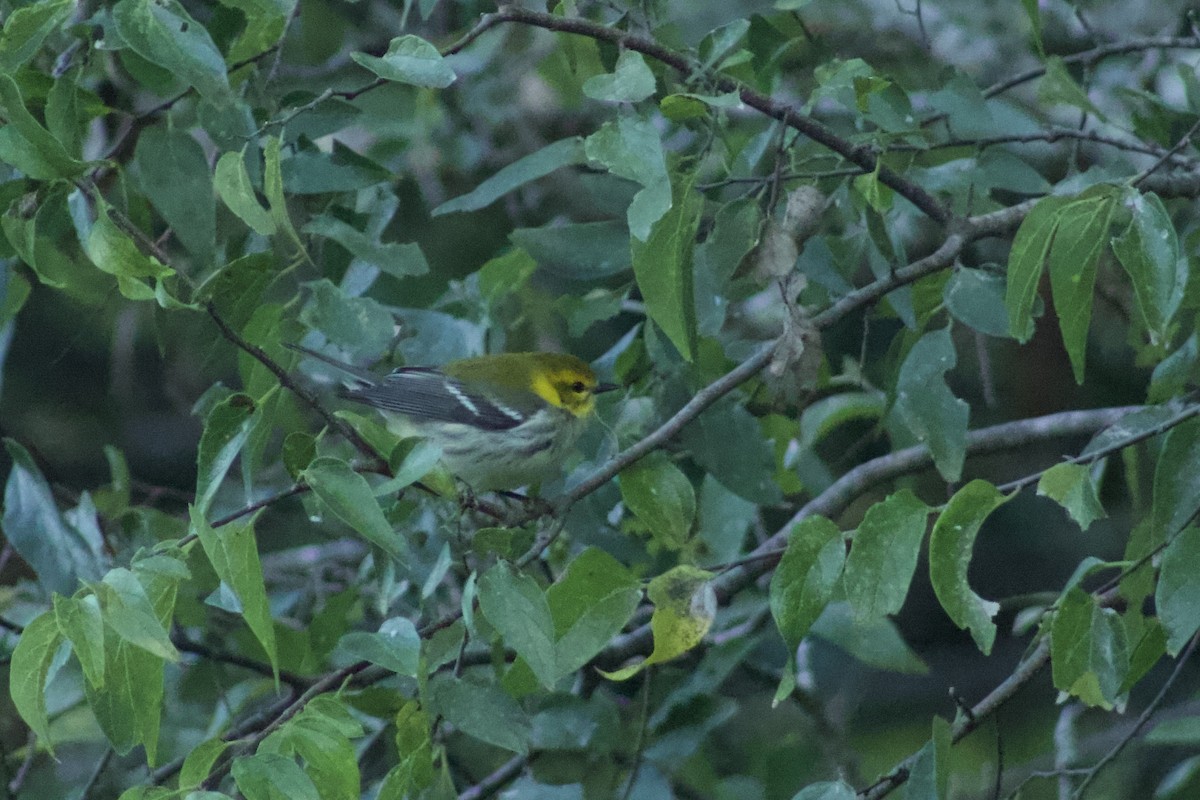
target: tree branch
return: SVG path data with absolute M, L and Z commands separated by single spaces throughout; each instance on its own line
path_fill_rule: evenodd
M 792 105 L 763 94 L 726 75 L 717 73 L 708 75 L 714 90 L 725 93 L 737 92 L 743 103 L 799 132 L 868 172 L 876 172 L 880 181 L 908 200 L 928 217 L 941 224 L 947 224 L 953 216 L 942 204 L 922 187 L 898 174 L 891 168 L 880 163 L 874 148 L 855 144 L 833 132 L 830 128 L 801 112 Z M 687 79 L 700 68 L 690 58 L 655 41 L 584 19 L 558 16 L 507 5 L 485 20 L 487 28 L 503 22 L 514 22 L 558 32 L 584 36 L 618 45 L 625 49 L 642 53 L 674 69 Z

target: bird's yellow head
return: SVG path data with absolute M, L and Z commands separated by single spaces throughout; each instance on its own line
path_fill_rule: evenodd
M 568 411 L 578 418 L 586 418 L 595 410 L 595 395 L 618 388 L 611 384 L 600 383 L 589 365 L 577 357 L 565 354 L 539 353 L 532 367 L 530 377 L 530 388 L 550 404 Z

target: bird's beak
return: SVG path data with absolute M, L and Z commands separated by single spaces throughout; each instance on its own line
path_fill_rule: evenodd
M 613 391 L 621 388 L 619 385 L 610 383 L 599 383 L 593 391 L 593 394 L 600 394 Z

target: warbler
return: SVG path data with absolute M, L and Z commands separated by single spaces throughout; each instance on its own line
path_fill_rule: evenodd
M 440 367 L 401 367 L 381 377 L 302 346 L 288 346 L 325 362 L 354 377 L 354 385 L 341 389 L 339 396 L 380 409 L 391 431 L 401 436 L 422 436 L 441 446 L 444 467 L 476 492 L 513 489 L 542 482 L 560 472 L 565 458 L 594 412 L 596 395 L 619 388 L 613 384 L 599 382 L 590 365 L 573 355 L 546 352 L 495 354 L 452 361 Z

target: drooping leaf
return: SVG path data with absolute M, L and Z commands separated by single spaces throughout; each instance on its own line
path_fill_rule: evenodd
M 7 71 L 0 71 L 0 111 L 7 124 L 0 128 L 0 160 L 15 166 L 31 178 L 49 180 L 76 177 L 86 168 L 86 163 L 72 158 L 65 148 L 27 109 L 19 87 Z
M 195 507 L 199 514 L 206 515 L 222 482 L 250 434 L 256 405 L 252 398 L 244 394 L 233 394 L 215 405 L 207 415 L 197 454 L 197 486 Z
M 217 162 L 214 180 L 214 185 L 220 197 L 230 210 L 259 235 L 269 236 L 275 233 L 276 224 L 270 212 L 259 203 L 244 161 L 246 153 L 230 151 L 223 154 Z
M 4 21 L 3 30 L 0 34 L 0 74 L 14 75 L 18 68 L 34 56 L 48 36 L 68 20 L 75 5 L 74 0 L 48 0 L 14 8 Z
M 4 506 L 0 521 L 6 540 L 36 573 L 41 584 L 49 591 L 71 596 L 81 581 L 99 579 L 107 562 L 100 537 L 89 535 L 89 529 L 72 524 L 58 509 L 50 486 L 27 450 L 15 441 L 6 438 L 5 445 L 13 464 L 5 485 Z
M 908 490 L 901 490 L 869 508 L 853 537 L 843 579 L 847 597 L 860 620 L 897 613 L 903 604 L 917 563 L 930 509 Z
M 954 396 L 944 381 L 944 374 L 955 366 L 957 359 L 948 328 L 924 334 L 912 348 L 901 366 L 897 383 L 894 413 L 918 440 L 927 444 L 939 473 L 948 481 L 956 481 L 960 478 L 965 452 L 969 405 Z
M 192 86 L 204 97 L 218 101 L 228 96 L 230 91 L 225 61 L 206 28 L 191 16 L 177 0 L 120 0 L 112 7 L 112 15 L 121 36 L 138 55 Z
M 686 476 L 661 454 L 652 454 L 621 471 L 619 478 L 622 497 L 628 507 L 648 529 L 653 540 L 663 547 L 675 550 L 682 548 L 690 534 L 696 507 L 694 490 Z
M 432 216 L 482 209 L 504 195 L 526 184 L 543 177 L 564 166 L 583 163 L 586 159 L 581 137 L 570 137 L 552 143 L 505 166 L 468 193 L 444 202 L 431 211 Z
M 1047 259 L 1053 297 L 1065 348 L 1069 356 L 1077 383 L 1083 384 L 1086 345 L 1099 260 L 1105 246 L 1111 218 L 1116 205 L 1112 191 L 1105 187 L 1098 187 L 1099 191 L 1086 194 L 1062 207 L 1057 214 L 1057 226 Z
M 367 540 L 381 548 L 392 557 L 402 562 L 407 561 L 407 549 L 403 540 L 387 520 L 366 479 L 351 469 L 347 463 L 337 458 L 322 456 L 312 461 L 303 473 L 304 480 L 311 488 L 314 494 L 343 522 L 359 533 Z
M 44 744 L 51 746 L 45 691 L 53 659 L 64 639 L 52 612 L 47 611 L 30 622 L 25 628 L 13 651 L 9 671 L 9 693 L 16 710 Z
M 632 616 L 641 597 L 641 583 L 632 573 L 606 552 L 593 547 L 585 550 L 573 559 L 562 577 L 547 589 L 546 598 L 554 623 L 556 668 L 558 675 L 565 676 L 582 667 L 616 636 Z
M 969 629 L 978 647 L 985 655 L 989 654 L 996 634 L 996 627 L 992 619 L 999 609 L 999 604 L 983 600 L 968 585 L 968 571 L 976 536 L 985 519 L 1007 499 L 991 483 L 976 479 L 957 491 L 937 520 L 930 537 L 929 552 L 930 576 L 935 593 L 949 616 L 960 628 Z
M 1200 509 L 1200 419 L 1191 419 L 1175 426 L 1167 433 L 1155 468 L 1150 516 L 1152 540 L 1156 544 L 1165 541 L 1192 521 Z
M 1071 198 L 1051 196 L 1039 201 L 1021 223 L 1011 245 L 1007 267 L 1007 284 L 1005 303 L 1008 312 L 1009 334 L 1022 343 L 1028 341 L 1034 330 L 1032 315 L 1038 287 L 1057 228 L 1059 211 Z
M 600 671 L 611 680 L 624 681 L 649 666 L 670 660 L 698 645 L 712 624 L 716 613 L 716 595 L 710 583 L 713 573 L 686 565 L 680 565 L 653 579 L 648 586 L 646 594 L 655 607 L 651 620 L 654 647 L 651 655 L 639 663 L 611 672 Z
M 205 552 L 217 575 L 237 597 L 243 618 L 264 650 L 278 681 L 278 657 L 274 628 L 254 531 L 252 524 L 231 523 L 215 531 L 197 508 L 192 506 L 190 530 L 197 535 Z
M 1153 343 L 1163 342 L 1168 334 L 1168 328 L 1183 300 L 1188 274 L 1186 260 L 1181 260 L 1177 233 L 1161 200 L 1157 195 L 1127 192 L 1123 203 L 1133 214 L 1127 229 L 1112 240 L 1113 251 L 1131 280 L 1140 313 Z
M 838 527 L 825 517 L 813 516 L 806 519 L 794 526 L 788 537 L 787 548 L 772 576 L 769 593 L 772 614 L 789 650 L 794 650 L 824 610 L 842 576 L 846 558 L 846 548 Z
M 79 661 L 86 679 L 94 688 L 102 688 L 105 680 L 104 625 L 103 618 L 95 595 L 91 594 L 80 597 L 66 597 L 54 594 L 52 606 L 54 617 L 60 631 L 71 643 L 72 649 Z
M 482 576 L 479 582 L 479 605 L 488 621 L 499 631 L 505 643 L 513 648 L 522 658 L 545 688 L 552 689 L 560 674 L 556 663 L 554 622 L 544 593 L 531 577 L 517 572 L 506 562 L 500 562 Z
M 1167 635 L 1167 652 L 1173 656 L 1178 655 L 1200 628 L 1200 573 L 1196 570 L 1200 557 L 1200 527 L 1190 525 L 1173 538 L 1163 555 L 1159 579 L 1155 593 L 1155 601 L 1159 616 Z
M 1124 626 L 1115 610 L 1100 607 L 1091 595 L 1077 587 L 1067 592 L 1059 602 L 1051 628 L 1051 658 L 1054 683 L 1059 690 L 1078 697 L 1086 704 L 1110 709 L 1123 703 L 1120 691 L 1129 665 L 1129 655 Z
M 531 732 L 530 720 L 519 704 L 498 685 L 479 683 L 472 680 L 451 678 L 434 681 L 430 689 L 437 710 L 445 719 L 467 735 L 512 752 L 523 753 L 527 751 Z
M 1038 480 L 1038 495 L 1047 496 L 1062 505 L 1082 530 L 1086 531 L 1092 522 L 1106 515 L 1097 496 L 1090 470 L 1082 464 L 1061 463 L 1052 467 Z
M 584 94 L 594 99 L 607 101 L 636 103 L 649 97 L 655 92 L 656 85 L 654 76 L 640 53 L 630 49 L 623 50 L 618 57 L 613 73 L 592 76 L 582 86 Z
M 134 160 L 138 167 L 139 181 L 151 202 L 181 242 L 197 259 L 203 268 L 213 260 L 215 244 L 215 208 L 212 177 L 203 149 L 193 136 L 159 124 L 144 131 L 138 137 Z
M 590 160 L 600 163 L 613 174 L 640 184 L 643 188 L 635 195 L 627 210 L 628 228 L 635 240 L 644 242 L 650 237 L 653 227 L 671 208 L 673 200 L 672 181 L 668 172 L 659 132 L 650 120 L 632 116 L 622 116 L 617 123 L 608 123 L 585 140 L 585 153 Z
M 689 180 L 675 187 L 670 209 L 650 224 L 647 235 L 639 238 L 631 218 L 631 231 L 636 231 L 631 243 L 634 274 L 646 305 L 647 314 L 660 327 L 683 357 L 690 362 L 695 355 L 697 338 L 695 300 L 693 281 L 692 255 L 703 203 Z
M 357 63 L 384 79 L 423 87 L 444 88 L 454 82 L 456 75 L 433 45 L 420 37 L 411 34 L 392 38 L 386 55 L 378 57 L 359 52 L 351 52 L 351 58 Z

